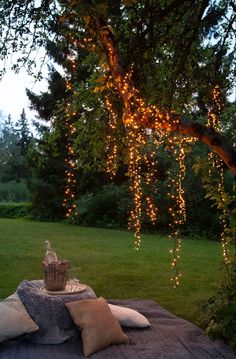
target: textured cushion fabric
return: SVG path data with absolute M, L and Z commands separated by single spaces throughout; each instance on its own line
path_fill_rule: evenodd
M 122 330 L 119 323 L 116 319 L 112 314 L 106 301 L 104 298 L 101 297 L 95 300 L 84 300 L 70 303 L 66 303 L 66 307 L 67 307 L 73 319 L 75 324 L 80 327 L 83 343 L 83 347 L 84 353 L 86 357 L 100 350 L 105 348 L 110 345 L 115 344 L 127 344 L 129 341 L 128 337 Z
M 78 331 L 71 318 L 64 304 L 66 302 L 76 301 L 88 298 L 97 298 L 94 292 L 88 285 L 85 290 L 79 293 L 64 295 L 50 295 L 40 289 L 44 284 L 44 280 L 30 281 L 23 280 L 17 288 L 17 292 L 21 300 L 29 314 L 39 327 L 39 331 L 32 336 L 31 340 L 37 343 L 46 344 L 56 344 L 61 343 L 69 339 L 76 339 L 78 336 Z
M 123 328 L 130 338 L 130 344 L 126 345 L 113 345 L 92 355 L 91 358 L 96 359 L 236 359 L 236 353 L 220 340 L 212 340 L 204 334 L 202 330 L 186 320 L 179 318 L 168 312 L 156 303 L 152 301 L 136 299 L 128 300 L 109 300 L 109 303 L 134 309 L 146 316 L 152 325 L 148 328 L 144 329 L 130 328 Z M 63 343 L 59 345 L 41 345 L 28 340 L 24 341 L 16 340 L 14 344 L 9 344 L 9 342 L 1 343 L 0 348 L 0 359 L 84 359 L 81 337 L 76 341 Z
M 37 325 L 31 318 L 27 312 L 18 295 L 15 293 L 9 297 L 4 300 L 0 302 L 0 342 L 20 336 L 20 335 L 33 332 L 39 329 Z
M 111 304 L 108 304 L 110 309 L 112 313 L 116 318 L 119 322 L 121 326 L 130 327 L 142 328 L 146 328 L 150 326 L 150 323 L 145 316 L 140 313 L 139 312 L 132 309 L 119 306 Z

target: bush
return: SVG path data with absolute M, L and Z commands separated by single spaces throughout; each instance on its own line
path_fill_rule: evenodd
M 0 218 L 17 218 L 28 217 L 30 214 L 31 204 L 29 203 L 0 203 Z
M 62 221 L 65 217 L 65 209 L 62 205 L 63 201 L 64 189 L 64 185 L 63 181 L 59 181 L 56 175 L 48 175 L 46 180 L 35 178 L 31 179 L 31 193 L 32 191 L 31 201 L 32 205 L 31 216 L 32 219 L 40 221 Z
M 0 202 L 24 202 L 29 200 L 29 195 L 30 197 L 29 191 L 25 182 L 23 181 L 18 182 L 14 181 L 12 181 L 8 182 L 0 183 Z
M 99 227 L 112 228 L 127 227 L 127 217 L 128 209 L 130 201 L 130 196 L 126 185 L 118 186 L 113 184 L 109 184 L 102 187 L 98 192 L 94 193 L 90 193 L 86 194 L 81 197 L 77 207 L 77 211 L 79 212 L 79 216 L 72 221 L 75 223 L 82 224 L 82 225 Z
M 224 282 L 216 295 L 208 300 L 205 304 L 202 305 L 202 315 L 201 322 L 202 326 L 206 328 L 205 330 L 207 334 L 214 338 L 221 338 L 229 345 L 234 349 L 236 349 L 236 320 L 235 322 L 236 314 L 236 258 L 231 262 L 229 271 L 226 273 L 227 275 Z

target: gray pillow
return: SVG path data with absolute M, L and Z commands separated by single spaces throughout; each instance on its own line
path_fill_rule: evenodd
M 9 297 L 4 300 L 0 302 L 0 343 L 7 340 L 12 339 L 21 335 L 33 332 L 39 329 L 38 325 L 33 321 L 27 312 L 18 295 L 15 293 Z
M 46 293 L 40 289 L 44 284 L 44 280 L 30 281 L 25 280 L 17 287 L 17 293 L 28 312 L 39 327 L 39 331 L 32 336 L 32 340 L 35 342 L 45 344 L 56 344 L 61 343 L 69 339 L 73 339 L 77 338 L 78 332 L 65 306 L 66 301 L 67 302 L 77 301 L 83 299 L 95 299 L 96 297 L 95 293 L 89 286 L 82 292 L 71 295 L 51 295 Z

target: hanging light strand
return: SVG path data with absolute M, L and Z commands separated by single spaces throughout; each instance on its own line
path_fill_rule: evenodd
M 72 84 L 71 78 L 68 78 L 66 82 L 66 89 L 68 96 L 65 108 L 65 114 L 66 136 L 67 143 L 66 147 L 67 151 L 67 155 L 65 158 L 65 173 L 66 183 L 64 191 L 64 196 L 63 205 L 66 209 L 66 218 L 74 219 L 78 214 L 75 203 L 76 199 L 77 175 L 77 160 L 73 145 L 76 128 L 74 124 L 77 114 L 76 110 L 74 109 L 72 104 L 75 93 L 75 89 Z
M 141 148 L 146 142 L 148 135 L 147 130 L 144 130 L 148 125 L 149 118 L 152 118 L 152 129 L 155 133 L 163 131 L 171 131 L 173 126 L 177 126 L 179 120 L 177 115 L 173 112 L 170 113 L 161 111 L 156 107 L 152 105 L 147 106 L 144 101 L 139 95 L 139 91 L 133 86 L 131 80 L 133 68 L 122 77 L 118 76 L 115 82 L 114 86 L 123 98 L 125 108 L 122 120 L 126 129 L 126 139 L 128 151 L 128 174 L 130 181 L 130 190 L 133 196 L 133 207 L 130 212 L 129 228 L 134 230 L 135 234 L 135 248 L 139 249 L 141 242 L 141 228 L 142 206 L 144 201 L 147 206 L 146 212 L 152 223 L 155 224 L 157 219 L 157 213 L 154 198 L 154 194 L 156 190 L 150 195 L 143 196 L 143 180 L 141 174 L 141 163 L 145 162 L 145 158 L 142 154 Z M 145 183 L 151 187 L 151 183 L 156 175 L 156 168 L 157 164 L 154 152 L 150 162 L 146 157 L 146 163 L 148 168 L 145 180 Z M 117 155 L 117 149 L 114 147 L 108 160 L 108 164 L 109 172 L 114 176 L 114 159 Z M 116 120 L 108 100 L 106 100 L 106 106 L 109 110 L 111 115 L 110 123 L 114 123 Z M 109 57 L 112 59 L 113 48 L 108 44 Z M 109 144 L 114 136 L 108 137 Z
M 222 248 L 222 252 L 225 265 L 228 265 L 231 261 L 229 252 L 227 235 L 228 229 L 227 219 L 228 217 L 228 212 L 226 207 L 224 203 L 226 195 L 224 185 L 224 173 L 223 162 L 220 158 L 216 156 L 211 152 L 207 155 L 212 165 L 212 168 L 209 168 L 208 172 L 209 174 L 209 178 L 213 178 L 213 172 L 217 173 L 219 177 L 217 181 L 217 187 L 216 187 L 218 195 L 222 204 L 220 207 L 220 213 L 219 218 L 222 230 L 221 229 L 220 240 Z M 221 126 L 219 116 L 222 110 L 222 104 L 220 98 L 220 90 L 217 84 L 212 91 L 212 100 L 214 108 L 208 110 L 208 117 L 207 126 L 213 128 L 215 131 L 220 132 Z
M 133 207 L 131 211 L 130 210 L 129 228 L 134 230 L 135 240 L 134 246 L 136 250 L 140 250 L 141 240 L 141 227 L 142 205 L 142 199 L 143 195 L 142 191 L 141 168 L 141 162 L 142 158 L 141 153 L 141 147 L 145 142 L 142 132 L 138 129 L 132 126 L 128 126 L 127 131 L 128 155 L 128 173 L 130 181 L 130 190 L 133 196 Z
M 172 263 L 171 263 L 174 273 L 171 280 L 175 289 L 180 284 L 180 280 L 182 275 L 178 264 L 180 257 L 181 246 L 180 227 L 185 223 L 186 219 L 186 212 L 185 193 L 183 184 L 185 177 L 186 170 L 185 161 L 185 138 L 181 137 L 181 139 L 174 137 L 169 140 L 169 149 L 174 155 L 178 164 L 178 172 L 176 176 L 173 170 L 169 170 L 168 174 L 169 176 L 168 195 L 173 205 L 169 207 L 169 211 L 171 218 L 171 222 L 170 224 L 171 234 L 168 236 L 174 240 L 174 247 L 170 251 L 172 258 Z
M 161 137 L 158 139 L 154 137 L 152 133 L 146 134 L 149 139 L 149 146 L 144 153 L 143 158 L 146 167 L 145 178 L 146 192 L 148 192 L 145 198 L 146 204 L 146 213 L 152 224 L 155 225 L 157 222 L 158 213 L 157 212 L 157 207 L 155 203 L 156 198 L 158 190 L 157 189 L 158 184 L 157 175 L 157 166 L 158 168 L 157 153 L 158 149 L 161 143 Z
M 118 144 L 117 146 L 118 141 L 116 133 L 117 129 L 118 121 L 118 116 L 114 110 L 112 104 L 112 103 L 108 96 L 106 96 L 105 99 L 105 103 L 107 110 L 109 114 L 108 131 L 106 142 L 107 160 L 107 165 L 106 170 L 112 180 L 116 174 L 117 170 L 118 162 Z

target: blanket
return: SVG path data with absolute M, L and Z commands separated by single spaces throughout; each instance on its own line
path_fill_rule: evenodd
M 110 300 L 109 303 L 131 308 L 135 309 L 147 317 L 151 324 L 149 328 L 144 329 L 122 328 L 130 338 L 130 344 L 126 345 L 113 345 L 91 356 L 92 359 L 236 359 L 236 353 L 232 351 L 229 347 L 219 340 L 212 340 L 206 336 L 202 330 L 193 324 L 172 314 L 153 301 L 145 300 L 129 299 L 131 300 Z M 55 345 L 49 345 L 34 343 L 29 340 L 18 340 L 6 343 L 0 344 L 0 359 L 84 359 L 81 339 L 80 337 L 75 341 L 67 342 Z

